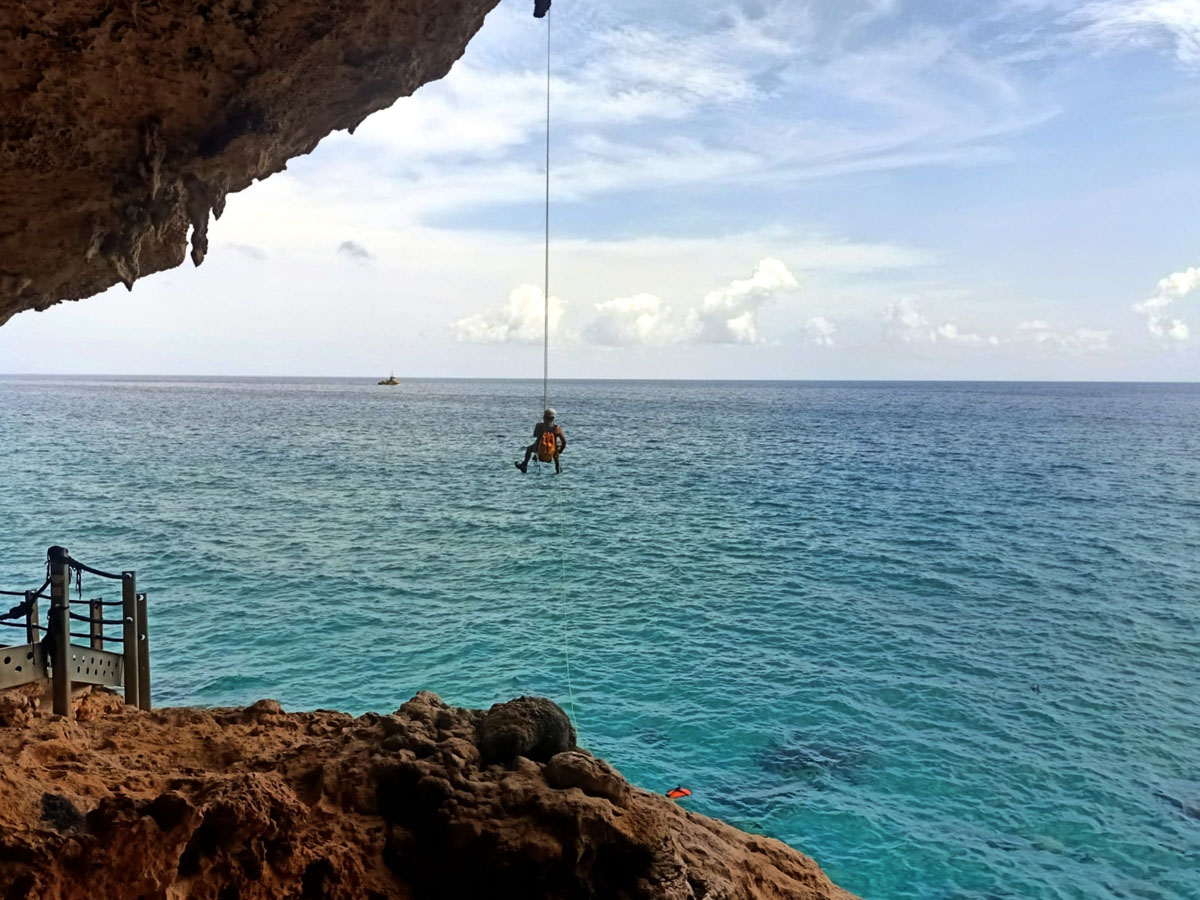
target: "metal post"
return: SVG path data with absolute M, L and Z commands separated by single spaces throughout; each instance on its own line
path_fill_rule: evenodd
M 126 706 L 138 706 L 139 698 L 138 671 L 138 626 L 136 591 L 136 576 L 134 571 L 122 571 L 123 665 L 123 675 Z
M 138 705 L 141 710 L 150 711 L 151 707 L 150 684 L 150 668 L 146 593 L 137 593 L 138 651 L 137 667 L 138 671 L 138 688 L 139 692 Z
M 70 571 L 68 564 L 69 553 L 64 547 L 54 546 L 49 548 L 48 557 L 50 566 L 51 594 L 50 627 L 53 633 L 52 688 L 54 713 L 68 718 L 72 717 L 71 698 L 71 674 L 69 601 Z
M 89 615 L 90 621 L 89 625 L 90 647 L 95 650 L 104 650 L 103 631 L 103 626 L 100 621 L 103 616 L 103 609 L 100 597 L 88 601 Z
M 33 591 L 25 591 L 25 602 L 27 605 L 26 624 L 27 638 L 27 643 L 32 645 L 36 643 L 40 640 L 37 627 L 39 623 L 39 615 L 38 602 Z

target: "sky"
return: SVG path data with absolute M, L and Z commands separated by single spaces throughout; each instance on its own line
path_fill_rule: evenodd
M 592 378 L 1199 380 L 1200 353 L 1200 0 L 674 0 L 555 0 L 552 8 L 551 377 Z M 288 170 L 229 197 L 224 216 L 211 225 L 209 257 L 85 301 L 18 315 L 0 330 L 0 372 L 240 375 L 541 377 L 546 21 L 531 18 L 531 1 L 503 0 L 449 74 L 290 163 Z

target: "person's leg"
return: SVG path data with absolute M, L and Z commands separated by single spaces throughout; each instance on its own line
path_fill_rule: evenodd
M 518 469 L 524 473 L 527 472 L 528 464 L 531 457 L 536 450 L 536 443 L 527 446 L 525 453 L 524 460 L 521 462 L 515 462 L 514 464 Z

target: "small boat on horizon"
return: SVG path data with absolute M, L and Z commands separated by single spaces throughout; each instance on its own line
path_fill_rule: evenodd
M 391 386 L 399 385 L 400 381 L 395 376 L 393 371 L 387 379 L 378 381 L 377 384 Z

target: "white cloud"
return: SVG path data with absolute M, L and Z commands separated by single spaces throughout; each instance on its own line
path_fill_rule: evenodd
M 699 343 L 757 344 L 762 342 L 758 329 L 757 312 L 764 305 L 784 293 L 797 290 L 799 282 L 785 264 L 778 259 L 769 257 L 759 262 L 751 278 L 736 280 L 725 287 L 711 292 L 704 297 L 699 308 L 690 310 L 687 317 L 687 329 Z
M 595 304 L 598 316 L 585 330 L 584 337 L 592 343 L 607 346 L 647 345 L 652 346 L 668 344 L 682 339 L 687 336 L 680 323 L 673 321 L 671 309 L 660 297 L 647 293 L 643 293 L 632 296 L 617 298 Z
M 1039 319 L 1023 321 L 1017 325 L 1015 331 L 1007 334 L 984 334 L 964 330 L 954 321 L 934 323 L 923 313 L 913 298 L 904 298 L 885 307 L 883 316 L 887 333 L 892 340 L 913 343 L 923 343 L 996 348 L 1018 344 L 1041 346 L 1060 354 L 1075 355 L 1107 352 L 1110 348 L 1111 331 L 1080 327 L 1068 332 L 1059 331 L 1050 321 Z
M 1063 338 L 1063 346 L 1070 352 L 1107 352 L 1110 348 L 1111 331 L 1081 327 L 1070 333 Z
M 634 125 L 648 121 L 676 121 L 698 111 L 748 100 L 757 93 L 751 68 L 739 56 L 748 53 L 755 35 L 728 28 L 712 32 L 690 31 L 672 34 L 665 29 L 625 24 L 594 30 L 584 42 L 559 44 L 552 86 L 554 123 L 560 134 L 614 125 Z M 369 117 L 356 131 L 353 142 L 385 149 L 393 160 L 410 163 L 420 160 L 443 160 L 447 157 L 493 158 L 540 136 L 545 126 L 545 71 L 538 63 L 540 52 L 511 55 L 515 45 L 500 53 L 477 52 L 473 49 L 443 80 L 426 86 L 391 109 Z M 477 43 L 486 44 L 491 30 L 480 35 Z M 528 34 L 513 33 L 516 40 L 528 40 Z M 775 54 L 787 49 L 776 42 Z
M 962 332 L 955 322 L 947 322 L 937 326 L 934 330 L 935 339 L 968 344 L 981 344 L 986 343 L 993 346 L 999 345 L 999 338 L 995 336 L 989 336 L 985 337 L 973 332 Z
M 765 0 L 749 10 L 737 4 L 684 3 L 651 13 L 638 3 L 607 4 L 604 10 L 574 13 L 556 50 L 553 86 L 553 191 L 557 202 L 581 201 L 612 194 L 684 185 L 747 185 L 773 191 L 788 183 L 855 172 L 992 162 L 1006 155 L 1000 139 L 1046 120 L 1057 111 L 1024 86 L 1018 68 L 965 41 L 959 29 L 943 23 L 880 28 L 899 8 L 892 0 L 855 1 L 820 11 L 790 1 Z M 353 174 L 343 190 L 352 194 L 377 193 L 380 180 L 394 184 L 394 199 L 415 219 L 485 206 L 528 203 L 540 190 L 545 81 L 535 34 L 517 12 L 501 6 L 447 77 L 364 121 L 352 139 L 342 134 L 328 140 Z
M 885 306 L 882 316 L 887 331 L 892 338 L 904 342 L 932 340 L 935 334 L 924 314 L 918 309 L 915 301 L 910 298 L 901 298 L 898 302 Z
M 648 345 L 654 346 L 685 341 L 709 344 L 760 344 L 765 342 L 760 334 L 757 315 L 760 308 L 783 294 L 797 290 L 800 283 L 787 266 L 777 258 L 770 257 L 760 260 L 750 278 L 737 280 L 705 295 L 699 306 L 690 308 L 682 318 L 674 316 L 670 307 L 658 296 L 647 292 L 596 303 L 598 316 L 584 331 L 585 338 L 592 343 L 609 346 Z M 823 337 L 831 338 L 831 332 Z
M 1133 310 L 1145 316 L 1150 333 L 1164 342 L 1187 342 L 1190 338 L 1190 327 L 1183 317 L 1172 317 L 1168 312 L 1176 302 L 1186 297 L 1200 287 L 1200 267 L 1192 267 L 1185 270 L 1174 273 L 1160 280 L 1154 295 L 1133 305 Z
M 1047 320 L 1038 320 L 1022 321 L 1017 327 L 1017 339 L 1022 342 L 1035 344 L 1072 355 L 1092 353 L 1103 353 L 1110 350 L 1111 331 L 1080 327 L 1070 332 L 1060 332 Z
M 993 335 L 984 336 L 974 332 L 964 331 L 953 321 L 932 323 L 920 309 L 915 299 L 906 297 L 884 307 L 883 316 L 886 332 L 891 339 L 907 343 L 923 342 L 934 343 L 940 342 L 952 344 L 998 346 L 1003 342 L 1000 337 Z
M 484 344 L 493 343 L 516 343 L 529 344 L 542 342 L 546 320 L 543 290 L 535 285 L 523 284 L 511 292 L 508 301 L 503 307 L 460 319 L 451 324 L 452 333 L 459 342 Z M 549 303 L 549 332 L 552 339 L 561 336 L 565 304 L 560 298 L 551 296 Z
M 829 347 L 834 346 L 834 337 L 837 333 L 838 329 L 835 323 L 822 316 L 813 316 L 804 324 L 808 342 L 816 346 Z
M 1024 334 L 1028 334 L 1031 340 L 1039 343 L 1044 342 L 1050 338 L 1054 327 L 1047 320 L 1030 320 L 1022 322 L 1018 325 L 1018 331 Z
M 1094 0 L 1069 14 L 1067 20 L 1083 24 L 1083 35 L 1105 49 L 1115 49 L 1166 44 L 1171 47 L 1178 61 L 1187 67 L 1200 67 L 1200 0 Z

